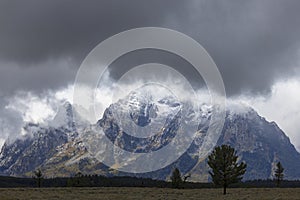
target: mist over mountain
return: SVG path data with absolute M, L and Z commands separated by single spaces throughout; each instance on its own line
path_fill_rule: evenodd
M 0 171 L 1 175 L 24 176 L 31 177 L 34 170 L 40 168 L 47 177 L 72 176 L 79 172 L 86 174 L 99 174 L 108 176 L 119 175 L 127 175 L 167 180 L 174 167 L 178 167 L 183 174 L 192 173 L 192 181 L 209 181 L 208 168 L 205 158 L 199 157 L 210 123 L 212 113 L 218 111 L 216 106 L 205 103 L 200 104 L 200 112 L 195 112 L 194 107 L 187 102 L 181 102 L 168 94 L 158 97 L 154 92 L 147 93 L 135 91 L 107 107 L 102 117 L 94 124 L 89 124 L 71 104 L 67 102 L 61 106 L 54 119 L 45 125 L 30 123 L 23 127 L 24 135 L 15 140 L 7 140 L 2 148 L 0 156 Z M 227 107 L 224 127 L 216 145 L 229 144 L 237 150 L 240 160 L 247 162 L 247 171 L 244 177 L 245 180 L 254 179 L 265 179 L 273 177 L 273 171 L 276 162 L 280 161 L 284 167 L 286 179 L 300 179 L 300 155 L 283 131 L 279 128 L 275 122 L 270 122 L 260 115 L 251 107 L 238 103 L 231 103 Z M 187 123 L 197 126 L 194 140 L 183 154 L 173 163 L 171 158 L 164 160 L 155 160 L 155 162 L 171 163 L 160 169 L 145 173 L 130 173 L 119 171 L 123 169 L 143 166 L 143 160 L 149 159 L 147 153 L 157 151 L 168 146 L 177 135 L 183 135 L 187 131 Z M 139 154 L 146 153 L 144 157 L 135 156 L 131 161 L 122 159 L 126 155 L 119 152 L 116 158 L 115 153 L 108 150 L 115 145 L 127 151 Z M 102 142 L 105 136 L 111 142 L 110 146 Z M 111 163 L 111 167 L 100 161 Z M 149 125 L 151 125 L 151 129 L 143 129 Z M 136 132 L 141 134 L 134 135 L 130 132 Z

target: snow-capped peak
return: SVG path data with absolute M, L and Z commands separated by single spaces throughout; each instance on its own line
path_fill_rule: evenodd
M 51 127 L 58 128 L 63 127 L 68 128 L 72 128 L 73 126 L 73 109 L 72 105 L 68 102 L 64 102 L 62 106 L 60 106 L 57 113 L 54 118 L 49 124 Z

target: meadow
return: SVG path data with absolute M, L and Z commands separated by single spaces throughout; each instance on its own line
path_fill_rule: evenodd
M 222 193 L 222 189 L 181 189 L 159 188 L 149 188 L 121 187 L 115 188 L 109 187 L 93 188 L 89 188 L 84 188 L 4 188 L 0 189 L 0 200 L 31 199 L 62 199 L 67 200 L 88 199 L 93 200 L 97 199 L 110 200 L 153 200 L 171 200 L 182 199 L 186 200 L 191 199 L 204 200 L 238 200 L 256 200 L 258 199 L 263 200 L 280 200 L 284 199 L 293 200 L 300 200 L 300 188 L 228 188 L 228 194 L 224 196 Z

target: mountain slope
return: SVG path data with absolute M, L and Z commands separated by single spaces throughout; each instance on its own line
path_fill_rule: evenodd
M 225 124 L 224 130 L 226 130 L 220 139 L 220 142 L 229 144 L 235 147 L 240 152 L 241 156 L 248 164 L 248 169 L 245 178 L 250 178 L 255 175 L 263 179 L 272 178 L 275 165 L 279 160 L 285 167 L 285 178 L 290 179 L 295 179 L 296 177 L 300 178 L 300 155 L 291 143 L 289 139 L 277 125 L 275 122 L 268 122 L 254 111 L 253 111 L 244 116 L 236 116 Z
M 0 157 L 0 168 L 2 174 L 7 174 L 17 176 L 24 176 L 25 174 L 34 170 L 48 159 L 52 157 L 55 153 L 55 147 L 62 144 L 66 143 L 68 137 L 64 130 L 55 129 L 51 128 L 43 128 L 36 125 L 31 124 L 30 127 L 34 126 L 37 128 L 36 132 L 32 132 L 32 135 L 25 136 L 24 138 L 17 139 L 14 143 L 10 144 L 9 143 L 5 143 L 2 149 Z
M 40 167 L 47 177 L 63 176 L 71 176 L 79 172 L 86 174 L 119 175 L 131 175 L 161 179 L 168 179 L 174 166 L 179 168 L 183 174 L 191 173 L 193 181 L 208 181 L 209 177 L 206 160 L 199 160 L 198 154 L 210 121 L 210 117 L 215 107 L 203 104 L 200 111 L 200 116 L 196 116 L 190 105 L 178 101 L 170 96 L 155 98 L 150 95 L 143 95 L 143 93 L 135 92 L 109 106 L 105 111 L 102 118 L 95 125 L 86 125 L 86 121 L 82 120 L 80 131 L 74 125 L 73 119 L 74 111 L 70 104 L 65 104 L 49 126 L 44 126 L 28 124 L 25 128 L 27 135 L 13 142 L 7 141 L 2 148 L 0 156 L 0 174 L 22 176 L 31 176 L 31 172 Z M 282 130 L 273 122 L 268 122 L 251 108 L 243 106 L 239 109 L 228 106 L 224 127 L 217 144 L 229 144 L 237 150 L 241 160 L 248 164 L 245 179 L 261 179 L 272 178 L 272 173 L 276 162 L 280 161 L 285 169 L 285 179 L 300 179 L 300 155 L 296 150 Z M 94 136 L 90 138 L 89 131 L 99 135 L 97 131 L 102 130 L 112 143 L 132 152 L 141 153 L 159 150 L 169 144 L 176 135 L 181 133 L 185 126 L 183 120 L 198 126 L 198 131 L 195 139 L 186 152 L 174 163 L 154 172 L 139 174 L 126 173 L 111 169 L 100 162 L 96 158 L 86 145 L 85 141 L 89 139 L 97 141 Z M 127 134 L 128 129 L 141 133 L 144 137 L 140 138 Z M 151 130 L 142 129 L 151 123 Z M 126 165 L 130 166 L 132 161 L 127 161 Z M 117 163 L 114 157 L 109 158 Z M 121 122 L 122 127 L 118 126 Z

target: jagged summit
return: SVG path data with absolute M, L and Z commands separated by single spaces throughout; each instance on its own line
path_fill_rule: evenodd
M 71 128 L 74 126 L 73 113 L 73 108 L 70 102 L 66 101 L 59 107 L 58 111 L 55 116 L 53 120 L 53 121 L 50 122 L 49 125 L 56 128 L 63 127 L 67 128 Z
M 70 131 L 75 131 L 77 127 L 78 128 L 81 128 L 82 126 L 86 126 L 89 124 L 88 121 L 83 118 L 76 109 L 70 102 L 66 101 L 59 107 L 58 111 L 55 116 L 53 120 L 49 122 L 49 126 L 55 128 L 62 128 L 66 129 Z
M 50 125 L 27 124 L 24 128 L 25 132 L 32 134 L 11 142 L 6 142 L 2 148 L 0 155 L 0 173 L 5 175 L 30 176 L 34 169 L 41 168 L 47 176 L 70 176 L 80 171 L 86 174 L 94 174 L 111 175 L 112 171 L 106 166 L 101 163 L 91 155 L 84 144 L 83 140 L 89 130 L 101 128 L 113 143 L 129 151 L 140 153 L 158 150 L 168 144 L 183 126 L 182 122 L 196 124 L 198 128 L 198 133 L 195 139 L 185 154 L 181 156 L 179 160 L 163 169 L 150 173 L 137 175 L 140 176 L 161 179 L 166 179 L 175 165 L 184 173 L 192 173 L 193 181 L 208 181 L 208 170 L 205 160 L 198 160 L 199 151 L 210 122 L 210 117 L 217 107 L 203 102 L 200 106 L 199 116 L 195 114 L 194 107 L 186 102 L 181 102 L 173 95 L 168 92 L 162 92 L 139 90 L 131 93 L 108 107 L 105 111 L 102 118 L 95 124 L 89 124 L 83 118 L 80 130 L 74 126 L 74 116 L 79 115 L 71 104 L 67 102 L 62 105 Z M 300 155 L 284 133 L 275 122 L 269 122 L 248 105 L 240 104 L 228 104 L 224 127 L 217 144 L 229 144 L 237 150 L 241 160 L 245 161 L 248 166 L 244 179 L 261 179 L 272 178 L 272 171 L 276 162 L 280 161 L 285 168 L 285 178 L 290 179 L 300 179 Z M 141 133 L 133 136 L 130 131 Z M 117 174 L 125 175 L 121 172 L 112 172 Z M 145 128 L 151 124 L 151 129 Z

